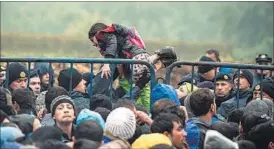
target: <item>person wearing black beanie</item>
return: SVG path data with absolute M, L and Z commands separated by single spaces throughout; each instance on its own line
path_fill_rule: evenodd
M 72 136 L 74 136 L 74 131 L 76 127 L 73 123 L 74 120 L 76 116 L 75 106 L 73 101 L 69 96 L 65 95 L 63 95 L 56 97 L 52 102 L 50 107 L 51 111 L 52 117 L 55 121 L 56 124 L 55 127 L 60 129 L 62 131 L 63 139 L 66 139 L 61 141 L 72 141 Z
M 202 82 L 207 81 L 214 82 L 215 74 L 215 67 L 211 65 L 199 65 L 198 68 L 198 72 L 194 74 L 193 79 L 193 84 L 198 84 Z M 181 80 L 178 83 L 179 86 L 185 82 L 192 83 L 192 75 L 190 74 L 186 76 L 183 76 Z M 202 56 L 199 61 L 200 62 L 215 62 L 214 60 L 206 56 Z M 217 69 L 216 70 L 217 72 Z
M 28 74 L 27 70 L 25 66 L 19 63 L 15 62 L 10 64 L 9 65 L 7 69 L 8 69 L 8 81 L 9 81 L 8 83 L 10 91 L 12 91 L 18 88 L 27 88 L 27 80 Z
M 269 78 L 262 80 L 261 85 L 262 83 L 263 98 L 266 98 L 270 100 L 274 101 L 274 79 L 270 78 Z
M 240 72 L 236 71 L 233 77 L 234 87 L 236 88 L 236 92 L 235 96 L 232 98 L 222 103 L 221 104 L 218 110 L 218 114 L 219 112 L 223 117 L 227 117 L 229 113 L 237 109 L 245 107 L 247 105 L 248 101 L 252 100 L 253 94 L 252 88 L 253 82 L 253 76 L 251 72 L 247 70 L 241 70 Z M 238 72 L 239 74 L 239 90 L 237 90 L 238 84 Z M 239 93 L 238 95 L 237 93 L 238 91 Z
M 252 88 L 253 84 L 253 76 L 251 72 L 245 69 L 241 70 L 240 69 L 239 76 L 239 86 L 240 90 L 247 90 Z M 238 86 L 238 71 L 236 71 L 233 77 L 234 87 L 237 88 Z
M 81 110 L 85 108 L 89 109 L 90 101 L 89 96 L 86 92 L 86 89 L 85 82 L 82 75 L 77 69 L 73 68 L 70 71 L 70 68 L 62 70 L 61 70 L 59 74 L 58 79 L 59 86 L 63 87 L 64 88 L 68 91 L 69 91 L 70 96 L 74 102 L 76 107 L 76 112 L 80 112 Z M 71 89 L 70 86 L 70 82 L 71 84 Z

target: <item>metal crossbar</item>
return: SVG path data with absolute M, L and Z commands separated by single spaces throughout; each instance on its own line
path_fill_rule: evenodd
M 94 76 L 93 75 L 93 64 L 99 63 L 104 64 L 128 64 L 132 67 L 133 64 L 139 64 L 146 65 L 150 70 L 150 74 L 151 79 L 150 84 L 151 92 L 150 97 L 152 94 L 152 90 L 153 88 L 156 84 L 155 76 L 155 72 L 154 68 L 152 64 L 144 61 L 129 59 L 114 59 L 94 58 L 35 58 L 37 57 L 31 58 L 13 58 L 1 57 L 0 62 L 6 62 L 7 64 L 7 68 L 8 68 L 10 62 L 27 62 L 28 64 L 28 73 L 30 73 L 30 64 L 34 62 L 34 63 L 39 62 L 44 62 L 49 63 L 50 68 L 52 63 L 70 63 L 70 77 L 72 77 L 72 72 L 73 64 L 76 63 L 87 63 L 91 64 L 91 75 L 90 77 Z M 132 76 L 132 72 L 130 75 L 130 99 L 132 96 L 132 83 L 133 85 Z M 8 87 L 9 74 L 8 69 L 7 69 L 6 70 L 6 83 L 5 85 L 7 89 Z M 72 89 L 72 79 L 70 79 L 70 92 Z M 92 87 L 90 87 L 90 97 L 92 93 Z M 113 80 L 111 75 L 110 81 L 111 79 L 111 85 Z M 51 75 L 54 75 L 49 73 L 50 77 L 49 77 L 51 80 Z M 92 83 L 92 78 L 90 83 L 91 85 Z M 29 76 L 28 74 L 28 78 L 29 80 Z M 29 82 L 28 85 L 29 87 Z
M 179 61 L 172 64 L 168 67 L 167 67 L 165 75 L 165 81 L 164 79 L 165 84 L 170 84 L 171 73 L 174 67 L 185 65 L 188 66 L 192 66 L 191 77 L 192 82 L 191 85 L 191 91 L 193 91 L 193 85 L 194 71 L 194 67 L 197 66 L 210 66 L 215 67 L 215 76 L 216 76 L 217 73 L 216 68 L 218 67 L 233 68 L 239 70 L 237 71 L 238 75 L 238 80 L 239 82 L 239 74 L 241 69 L 245 69 L 262 70 L 267 70 L 274 71 L 274 67 L 273 66 L 261 65 L 242 64 L 230 63 L 225 63 L 207 62 L 197 62 L 183 61 Z M 239 106 L 239 90 L 237 90 L 237 93 L 236 98 L 238 102 L 237 103 L 237 109 Z M 214 86 L 217 86 L 216 85 L 216 77 L 215 77 L 214 82 Z M 261 99 L 262 97 L 262 87 L 261 89 Z M 239 83 L 238 83 L 237 88 L 239 88 Z M 261 76 L 260 81 L 261 83 L 262 78 Z M 214 94 L 215 92 L 215 87 L 214 88 Z

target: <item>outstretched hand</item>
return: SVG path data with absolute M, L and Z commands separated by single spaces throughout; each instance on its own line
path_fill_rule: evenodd
M 111 75 L 111 73 L 110 69 L 109 64 L 104 64 L 102 68 L 101 69 L 102 72 L 101 77 L 102 79 L 104 76 L 108 79 Z

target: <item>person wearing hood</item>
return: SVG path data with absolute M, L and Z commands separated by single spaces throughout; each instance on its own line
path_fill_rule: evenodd
M 216 90 L 215 94 L 216 98 L 216 105 L 218 108 L 221 104 L 221 103 L 226 101 L 230 99 L 235 96 L 235 94 L 233 90 L 233 85 L 231 81 L 231 77 L 227 74 L 218 74 L 216 77 Z
M 157 101 L 161 99 L 168 99 L 173 101 L 177 106 L 181 106 L 181 104 L 179 100 L 178 95 L 176 91 L 172 86 L 165 84 L 157 84 L 152 90 L 151 105 L 152 105 Z
M 33 70 L 30 72 L 29 87 L 31 90 L 32 90 L 36 97 L 40 94 L 41 90 L 41 83 L 39 75 L 39 70 Z
M 25 136 L 19 128 L 9 127 L 0 127 L 0 133 L 1 131 L 0 136 L 1 134 L 0 141 L 1 141 L 0 144 L 0 148 L 3 149 L 15 149 L 19 148 L 18 149 L 23 146 L 23 145 L 16 143 L 16 139 L 20 138 Z
M 37 63 L 35 63 L 34 68 L 35 70 L 36 68 L 39 72 L 39 75 L 41 83 L 41 92 L 47 91 L 50 86 L 53 86 L 54 82 L 54 71 L 52 67 L 49 63 L 41 62 Z
M 210 65 L 199 65 L 198 68 L 198 73 L 195 73 L 193 77 L 194 80 L 192 81 L 192 76 L 193 75 L 189 74 L 185 76 L 184 75 L 180 81 L 179 81 L 178 85 L 180 85 L 184 83 L 185 82 L 196 84 L 198 84 L 205 81 L 209 81 L 214 83 L 215 73 L 215 67 Z M 214 60 L 206 56 L 202 56 L 199 61 L 200 62 L 215 62 Z M 216 70 L 217 72 L 217 69 Z
M 239 72 L 239 76 L 238 77 L 238 72 L 235 73 L 233 77 L 234 87 L 236 87 L 237 88 L 239 84 L 239 89 L 237 89 L 236 96 L 222 103 L 218 109 L 218 113 L 224 117 L 226 118 L 227 117 L 229 113 L 238 108 L 241 108 L 246 106 L 248 100 L 252 99 L 252 94 L 253 94 L 251 89 L 253 84 L 253 76 L 251 72 L 247 70 L 242 70 Z M 237 96 L 237 92 L 239 92 L 239 96 Z M 239 78 L 239 82 L 238 80 Z
M 202 88 L 204 89 L 199 89 L 190 94 L 189 101 L 189 105 L 193 114 L 194 117 L 192 117 L 187 121 L 186 126 L 187 137 L 186 138 L 190 149 L 203 149 L 204 145 L 205 134 L 209 127 L 212 121 L 213 116 L 216 114 L 216 105 L 214 99 L 215 98 L 213 93 L 208 89 Z
M 90 99 L 88 93 L 86 93 L 85 81 L 83 79 L 82 74 L 78 72 L 79 71 L 74 68 L 73 67 L 70 71 L 69 67 L 68 69 L 61 70 L 59 74 L 58 79 L 59 86 L 63 87 L 64 88 L 68 91 L 70 96 L 74 102 L 76 107 L 76 112 L 79 113 L 83 108 L 89 109 L 90 101 Z M 70 75 L 71 72 L 71 77 Z

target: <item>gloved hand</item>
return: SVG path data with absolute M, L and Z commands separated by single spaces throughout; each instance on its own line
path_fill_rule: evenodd
M 137 86 L 142 90 L 145 86 L 150 80 L 150 75 L 149 75 L 147 70 L 146 70 L 141 74 L 143 75 L 139 78 L 140 79 L 136 81 L 135 85 Z

